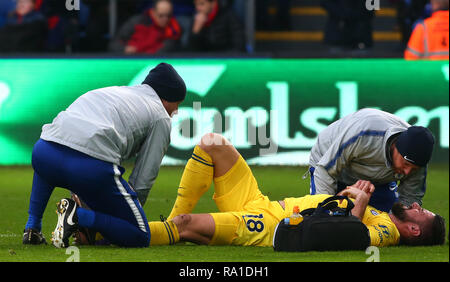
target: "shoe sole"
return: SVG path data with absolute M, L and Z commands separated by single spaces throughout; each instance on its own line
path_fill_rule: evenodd
M 68 239 L 67 239 L 63 241 L 64 231 L 64 220 L 67 209 L 68 205 L 69 207 L 69 203 L 67 200 L 63 199 L 56 204 L 57 208 L 56 212 L 58 216 L 58 218 L 57 225 L 55 229 L 52 233 L 52 237 L 51 240 L 53 245 L 58 248 L 64 248 L 68 247 L 68 243 Z

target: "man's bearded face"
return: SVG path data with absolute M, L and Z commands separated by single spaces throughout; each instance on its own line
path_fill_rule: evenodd
M 407 218 L 406 210 L 410 208 L 411 207 L 406 207 L 405 205 L 400 203 L 401 202 L 395 202 L 391 210 L 392 214 L 400 220 L 403 221 L 405 221 Z

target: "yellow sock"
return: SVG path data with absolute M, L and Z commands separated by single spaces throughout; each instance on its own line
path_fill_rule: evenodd
M 171 245 L 176 243 L 180 241 L 178 230 L 175 224 L 171 221 L 158 222 L 154 221 L 155 222 L 148 222 L 151 234 L 150 246 L 161 245 Z
M 180 183 L 176 200 L 168 219 L 171 219 L 180 214 L 184 214 L 191 213 L 200 198 L 210 187 L 213 180 L 214 168 L 211 157 L 198 146 L 196 146 L 191 158 L 188 161 L 185 167 Z

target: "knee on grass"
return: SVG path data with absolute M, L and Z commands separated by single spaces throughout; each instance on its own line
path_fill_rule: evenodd
M 117 244 L 122 247 L 135 248 L 144 248 L 149 246 L 150 242 L 151 235 L 150 232 L 145 232 L 141 231 L 139 232 L 135 232 L 137 233 L 132 235 L 130 239 L 120 243 Z

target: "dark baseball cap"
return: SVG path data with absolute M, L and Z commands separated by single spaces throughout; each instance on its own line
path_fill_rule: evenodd
M 429 161 L 430 161 L 435 141 L 434 137 L 429 129 L 421 126 L 411 126 L 406 130 L 399 134 L 399 136 L 396 142 L 396 147 L 398 151 L 403 157 L 403 158 L 411 163 L 421 167 L 426 166 Z

